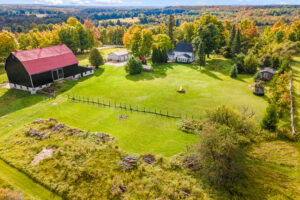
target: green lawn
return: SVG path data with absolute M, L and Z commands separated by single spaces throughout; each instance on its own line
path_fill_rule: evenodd
M 122 110 L 118 110 L 68 101 L 65 95 L 70 94 L 94 98 L 98 97 L 102 100 L 120 102 L 146 108 L 161 110 L 173 114 L 192 115 L 197 118 L 204 117 L 206 110 L 211 109 L 221 104 L 229 104 L 237 108 L 247 106 L 257 114 L 257 118 L 260 119 L 265 110 L 266 100 L 261 97 L 254 96 L 248 86 L 253 81 L 251 76 L 241 74 L 238 79 L 231 79 L 228 75 L 230 65 L 229 61 L 217 58 L 208 61 L 208 66 L 200 71 L 196 65 L 180 64 L 167 64 L 154 66 L 154 72 L 145 72 L 140 75 L 132 76 L 126 75 L 123 67 L 118 68 L 111 66 L 106 66 L 96 71 L 94 76 L 86 77 L 77 82 L 68 81 L 63 84 L 69 89 L 54 99 L 45 100 L 43 95 L 29 95 L 21 91 L 0 89 L 0 116 L 4 115 L 0 121 L 0 135 L 4 135 L 38 118 L 45 118 L 54 117 L 65 123 L 85 130 L 98 131 L 103 131 L 113 135 L 118 139 L 121 148 L 132 153 L 137 153 L 151 152 L 168 156 L 180 153 L 185 149 L 187 145 L 197 141 L 197 136 L 181 132 L 177 128 L 178 120 L 141 113 L 132 113 Z M 180 94 L 175 91 L 182 85 L 187 90 L 187 94 Z M 121 114 L 129 115 L 125 121 L 118 118 Z

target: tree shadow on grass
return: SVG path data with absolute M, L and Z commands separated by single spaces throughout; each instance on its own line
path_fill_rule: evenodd
M 31 95 L 29 92 L 15 89 L 9 89 L 9 90 L 5 92 L 1 97 L 0 95 L 0 117 L 16 111 L 19 110 L 32 106 L 44 100 L 46 100 L 50 98 L 56 98 L 54 97 L 50 97 L 50 95 L 40 94 Z M 54 87 L 58 88 L 56 92 L 56 96 L 64 93 L 71 89 L 79 83 L 87 80 L 95 75 L 95 76 L 99 76 L 103 74 L 104 70 L 103 68 L 99 68 L 99 69 L 95 71 L 94 75 L 90 75 L 85 77 L 83 77 L 76 81 L 66 80 L 65 78 L 64 82 L 60 83 L 59 82 L 55 82 L 58 86 L 59 87 L 55 86 Z
M 151 80 L 158 78 L 165 78 L 167 76 L 167 72 L 169 69 L 173 69 L 173 64 L 171 63 L 166 64 L 154 65 L 153 66 L 153 72 L 142 72 L 141 74 L 133 75 L 126 75 L 126 79 L 133 81 Z
M 200 72 L 201 73 L 206 74 L 208 76 L 218 80 L 222 81 L 224 80 L 219 77 L 211 70 L 209 68 L 207 65 L 203 67 L 202 66 L 200 70 L 200 66 L 199 66 L 195 64 L 183 64 L 184 66 L 195 70 Z

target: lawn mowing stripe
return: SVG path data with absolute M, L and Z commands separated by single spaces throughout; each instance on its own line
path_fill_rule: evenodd
M 9 183 L 19 190 L 24 194 L 28 195 L 30 197 L 41 200 L 61 200 L 62 198 L 58 196 L 49 190 L 34 181 L 26 175 L 15 168 L 11 166 L 2 160 L 0 158 L 0 176 L 1 178 Z

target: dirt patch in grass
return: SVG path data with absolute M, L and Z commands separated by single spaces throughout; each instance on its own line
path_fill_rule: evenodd
M 43 160 L 47 158 L 51 157 L 55 149 L 53 148 L 46 148 L 44 147 L 42 151 L 36 155 L 31 163 L 32 165 L 36 165 L 40 163 Z

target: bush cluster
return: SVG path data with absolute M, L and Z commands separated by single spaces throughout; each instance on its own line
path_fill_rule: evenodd
M 128 61 L 125 67 L 126 72 L 130 74 L 131 75 L 139 74 L 141 73 L 143 68 L 142 69 L 142 64 L 140 60 L 138 58 L 132 57 L 131 57 Z

